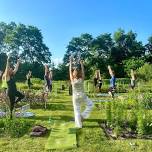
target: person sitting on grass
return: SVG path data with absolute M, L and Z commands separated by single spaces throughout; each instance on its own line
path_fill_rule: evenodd
M 131 84 L 130 84 L 132 91 L 135 87 L 135 76 L 134 71 L 135 70 L 131 69 Z
M 112 98 L 114 98 L 114 94 L 116 87 L 116 83 L 115 85 L 116 81 L 115 74 L 113 70 L 112 71 L 111 66 L 108 66 L 109 73 L 111 77 L 110 82 L 110 87 L 108 92 Z
M 82 123 L 83 119 L 88 118 L 91 111 L 93 107 L 93 103 L 86 95 L 84 91 L 84 70 L 83 61 L 80 61 L 80 69 L 77 67 L 75 67 L 73 71 L 72 66 L 72 58 L 70 58 L 70 64 L 69 68 L 70 78 L 72 86 L 73 98 L 73 103 L 75 119 L 75 126 L 78 128 L 82 128 Z M 86 105 L 86 109 L 81 113 L 80 114 L 81 104 L 83 101 Z
M 30 70 L 27 75 L 26 74 L 28 88 L 31 89 L 31 87 L 33 84 L 31 82 L 32 72 Z
M 12 66 L 10 66 L 10 57 L 8 56 L 5 70 L 2 77 L 2 81 L 5 81 L 7 85 L 6 88 L 7 86 L 6 94 L 9 98 L 10 104 L 9 103 L 10 111 L 10 118 L 12 118 L 12 114 L 15 104 L 20 101 L 24 98 L 24 95 L 18 91 L 17 90 L 16 83 L 14 77 L 16 73 L 17 72 L 19 67 L 20 61 L 18 58 L 17 63 L 15 68 Z

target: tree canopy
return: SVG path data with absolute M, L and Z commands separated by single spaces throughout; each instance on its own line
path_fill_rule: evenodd
M 22 62 L 21 69 L 18 73 L 17 75 L 20 80 L 26 79 L 25 78 L 25 76 L 28 70 L 32 70 L 34 76 L 36 77 L 43 78 L 44 69 L 43 64 L 48 63 L 46 64 L 51 64 L 51 53 L 49 49 L 45 44 L 43 41 L 43 37 L 41 32 L 37 27 L 33 26 L 27 26 L 23 24 L 17 24 L 13 22 L 7 24 L 3 22 L 0 22 L 0 70 L 4 70 L 6 62 L 7 55 L 10 54 L 12 63 L 15 63 L 18 57 L 20 58 Z
M 85 66 L 86 78 L 89 79 L 94 73 L 96 69 L 100 69 L 101 73 L 104 78 L 109 76 L 107 68 L 110 64 L 115 71 L 117 77 L 126 77 L 129 72 L 130 68 L 137 69 L 144 65 L 144 63 L 152 63 L 152 35 L 148 39 L 147 44 L 143 45 L 141 41 L 137 40 L 137 34 L 131 30 L 126 33 L 123 29 L 119 29 L 112 34 L 110 33 L 100 33 L 97 37 L 93 37 L 91 34 L 85 33 L 77 37 L 73 37 L 67 45 L 65 55 L 64 53 L 63 63 L 56 67 L 51 63 L 51 53 L 49 49 L 43 41 L 43 37 L 41 31 L 37 27 L 33 26 L 29 26 L 22 24 L 17 24 L 13 22 L 7 24 L 3 22 L 0 22 L 0 70 L 4 70 L 7 54 L 11 54 L 12 59 L 15 63 L 19 56 L 23 62 L 19 77 L 20 78 L 24 79 L 25 75 L 28 70 L 32 70 L 35 77 L 43 78 L 44 69 L 43 64 L 46 63 L 51 64 L 54 72 L 54 79 L 59 80 L 64 80 L 69 78 L 68 73 L 68 69 L 67 64 L 71 55 L 76 56 L 80 53 L 82 58 L 85 62 Z

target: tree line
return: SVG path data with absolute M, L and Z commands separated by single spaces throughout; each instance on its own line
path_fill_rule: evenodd
M 63 63 L 55 67 L 53 63 L 51 63 L 51 52 L 48 48 L 43 41 L 43 37 L 41 31 L 37 27 L 33 26 L 27 26 L 23 24 L 17 24 L 13 22 L 7 24 L 3 22 L 0 22 L 0 70 L 4 70 L 6 60 L 6 56 L 8 53 L 11 54 L 12 61 L 15 63 L 17 58 L 20 57 L 23 62 L 21 66 L 17 77 L 21 80 L 25 79 L 25 74 L 28 70 L 32 70 L 34 76 L 43 79 L 44 68 L 43 64 L 47 63 L 52 67 L 54 75 L 54 80 L 68 80 L 68 67 L 69 57 L 72 53 L 76 55 L 79 51 L 83 60 L 85 61 L 85 66 L 86 78 L 88 79 L 92 77 L 96 69 L 100 69 L 103 77 L 108 77 L 107 65 L 111 65 L 115 71 L 117 77 L 126 77 L 131 68 L 136 69 L 142 66 L 146 63 L 152 63 L 152 36 L 148 37 L 147 44 L 143 44 L 142 42 L 137 40 L 137 34 L 131 30 L 126 32 L 122 29 L 118 29 L 113 35 L 110 33 L 104 33 L 94 38 L 91 34 L 86 33 L 82 34 L 78 37 L 73 37 L 66 47 L 66 51 L 63 59 Z

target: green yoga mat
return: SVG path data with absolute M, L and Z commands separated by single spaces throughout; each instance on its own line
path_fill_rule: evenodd
M 45 146 L 46 151 L 47 150 L 56 149 L 68 149 L 75 148 L 77 147 L 76 136 L 76 131 L 74 122 L 67 122 L 59 121 L 55 121 L 51 132 L 47 142 Z

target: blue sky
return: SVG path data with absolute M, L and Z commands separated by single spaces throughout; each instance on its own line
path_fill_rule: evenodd
M 52 53 L 53 58 L 56 62 L 62 58 L 65 52 L 67 44 L 73 36 L 78 36 L 82 33 L 90 33 L 95 37 L 100 34 L 107 32 L 112 33 L 121 27 L 127 31 L 131 29 L 138 34 L 138 39 L 146 43 L 149 36 L 152 35 L 152 13 L 151 9 L 152 5 L 152 0 L 0 0 L 0 21 L 8 22 L 14 21 L 17 23 L 22 23 L 28 25 L 32 25 L 36 26 L 41 29 L 42 33 L 44 37 L 44 41 L 49 48 Z

